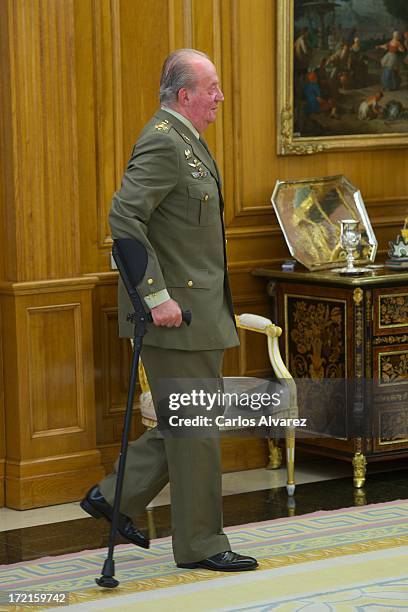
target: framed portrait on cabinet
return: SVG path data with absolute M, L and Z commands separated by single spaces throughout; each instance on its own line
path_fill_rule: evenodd
M 278 44 L 277 48 L 278 124 L 277 152 L 282 155 L 314 153 L 327 150 L 407 146 L 408 140 L 408 4 L 393 0 L 277 0 L 277 24 Z
M 300 180 L 277 180 L 272 194 L 271 201 L 291 255 L 307 269 L 314 271 L 343 267 L 346 259 L 346 253 L 341 241 L 341 224 L 343 219 L 354 220 L 358 225 L 360 240 L 354 251 L 355 261 L 360 264 L 374 262 L 378 244 L 370 222 L 360 191 L 342 175 Z

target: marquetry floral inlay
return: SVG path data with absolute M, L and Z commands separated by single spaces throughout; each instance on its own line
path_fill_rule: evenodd
M 398 295 L 394 296 L 390 295 L 380 297 L 380 325 L 382 326 L 395 325 L 408 326 L 408 294 Z

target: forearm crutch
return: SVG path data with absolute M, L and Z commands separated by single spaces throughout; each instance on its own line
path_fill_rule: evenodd
M 133 403 L 138 371 L 138 364 L 144 336 L 146 332 L 146 323 L 152 321 L 152 315 L 145 311 L 142 300 L 138 293 L 136 288 L 144 277 L 148 259 L 146 248 L 135 239 L 123 238 L 113 240 L 112 254 L 133 306 L 134 312 L 129 314 L 127 318 L 134 326 L 134 346 L 127 400 L 121 443 L 110 532 L 108 546 L 108 554 L 104 562 L 101 576 L 95 580 L 100 587 L 113 588 L 119 586 L 119 581 L 114 578 L 115 572 L 115 563 L 113 558 L 120 511 L 120 506 L 125 470 L 129 436 L 132 416 Z M 188 326 L 191 321 L 191 311 L 182 311 L 183 320 Z

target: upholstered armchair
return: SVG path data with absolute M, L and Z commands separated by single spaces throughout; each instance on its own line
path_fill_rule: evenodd
M 278 339 L 282 332 L 281 328 L 273 324 L 271 320 L 255 314 L 242 314 L 236 317 L 237 328 L 250 332 L 264 334 L 266 338 L 269 358 L 274 374 L 281 384 L 285 385 L 287 390 L 285 403 L 274 413 L 278 416 L 293 419 L 297 417 L 297 400 L 295 383 L 290 373 L 283 362 L 280 352 Z M 142 423 L 149 428 L 155 427 L 157 423 L 156 416 L 146 375 L 141 361 L 139 361 L 139 380 L 141 388 L 140 404 Z M 285 429 L 287 480 L 287 491 L 289 496 L 293 496 L 295 490 L 294 469 L 295 441 L 295 427 L 288 425 Z M 281 452 L 275 440 L 268 438 L 269 452 L 269 463 L 267 467 L 272 470 L 281 466 Z M 233 385 L 237 382 L 237 377 L 224 377 L 224 390 L 233 392 Z M 220 430 L 229 431 L 229 427 L 220 427 Z

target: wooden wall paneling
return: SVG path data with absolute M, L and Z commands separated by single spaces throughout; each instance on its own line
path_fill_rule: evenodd
M 365 202 L 366 206 L 369 210 L 371 223 L 374 223 L 378 227 L 389 227 L 395 225 L 402 226 L 402 220 L 406 217 L 408 209 L 408 197 L 403 195 L 391 197 L 385 195 L 382 197 L 373 197 L 365 198 Z
M 247 437 L 240 435 L 233 435 L 223 434 L 221 440 L 221 452 L 223 473 L 227 472 L 242 471 L 252 469 L 264 468 L 267 464 L 268 451 L 267 442 L 265 438 Z
M 221 4 L 220 0 L 207 0 L 205 3 L 198 0 L 190 0 L 185 3 L 185 14 L 190 16 L 189 24 L 191 28 L 190 33 L 186 35 L 186 38 L 191 41 L 190 46 L 199 50 L 207 54 L 215 64 L 222 84 L 223 69 L 222 62 L 221 35 Z M 206 131 L 205 137 L 209 146 L 216 158 L 221 169 L 223 166 L 223 118 L 222 105 L 220 105 L 216 123 L 210 126 Z
M 191 10 L 189 11 L 187 6 L 185 9 L 186 0 L 168 0 L 168 17 L 169 39 L 169 52 L 179 48 L 185 48 L 190 46 L 190 42 L 186 33 L 191 33 L 191 16 Z M 190 4 L 190 0 L 186 1 Z
M 123 156 L 126 164 L 134 143 L 142 128 L 159 105 L 159 82 L 162 64 L 169 51 L 169 5 L 168 0 L 155 0 L 153 11 L 151 3 L 131 0 L 121 0 L 120 6 L 121 50 L 122 94 L 124 135 L 123 140 Z
M 239 79 L 240 53 L 237 25 L 237 2 L 215 0 L 207 3 L 193 3 L 197 24 L 193 29 L 195 46 L 205 51 L 212 57 L 220 75 L 225 100 L 219 112 L 215 126 L 211 126 L 206 135 L 223 174 L 228 261 L 235 309 L 237 313 L 248 312 L 267 314 L 269 306 L 265 294 L 256 295 L 256 286 L 263 287 L 250 273 L 254 261 L 259 260 L 270 259 L 271 230 L 263 226 L 253 227 L 256 222 L 266 223 L 270 216 L 270 211 L 261 219 L 251 219 L 251 228 L 239 227 L 243 210 L 241 182 L 245 169 L 242 162 L 242 148 L 247 145 L 242 141 L 239 120 L 241 109 L 241 84 Z M 241 346 L 226 352 L 223 369 L 224 375 L 261 375 L 269 371 L 265 339 L 244 334 L 241 338 Z M 221 445 L 224 472 L 265 466 L 267 462 L 267 446 L 265 440 L 257 438 L 233 437 L 224 434 Z M 212 46 L 204 41 L 206 36 L 209 40 L 208 30 L 212 39 Z M 253 2 L 250 10 L 257 10 Z
M 14 252 L 14 243 L 7 240 L 7 223 L 6 204 L 10 191 L 9 181 L 12 182 L 12 169 L 10 152 L 12 144 L 10 123 L 6 120 L 10 115 L 10 105 L 11 99 L 9 94 L 10 88 L 9 50 L 8 33 L 8 6 L 3 2 L 0 6 L 0 108 L 5 110 L 0 113 L 0 240 L 2 245 L 7 244 L 10 250 Z M 5 431 L 4 390 L 3 363 L 3 344 L 5 332 L 3 322 L 2 303 L 0 298 L 0 509 L 5 503 L 5 462 L 6 454 Z M 5 249 L 1 249 L 0 260 L 0 279 L 4 279 L 6 275 L 6 266 Z M 5 552 L 5 547 L 3 543 L 0 548 Z
M 97 128 L 96 133 L 97 159 L 97 214 L 98 246 L 111 248 L 111 243 L 108 216 L 112 194 L 119 187 L 124 168 L 123 144 L 121 47 L 120 6 L 117 0 L 106 0 L 102 2 L 94 0 L 93 5 L 94 22 L 96 105 Z
M 229 274 L 230 282 L 234 300 L 234 309 L 236 314 L 249 313 L 259 314 L 266 317 L 271 318 L 271 312 L 270 302 L 265 289 L 265 282 L 262 278 L 251 275 L 251 268 L 244 268 L 234 267 Z M 223 374 L 227 376 L 242 375 L 246 375 L 248 360 L 252 361 L 252 351 L 257 353 L 254 357 L 254 363 L 258 364 L 263 363 L 263 367 L 251 366 L 251 369 L 255 369 L 261 375 L 270 369 L 265 346 L 260 348 L 259 337 L 264 340 L 261 336 L 254 334 L 248 334 L 246 341 L 239 347 L 235 347 L 226 351 L 224 361 L 223 370 Z M 256 344 L 256 348 L 252 349 L 254 340 Z M 263 358 L 262 355 L 266 357 L 266 362 Z
M 227 251 L 229 258 L 229 270 L 239 269 L 243 267 L 248 267 L 252 269 L 257 266 L 278 261 L 282 260 L 282 255 L 287 248 L 281 230 L 275 227 L 255 225 L 245 228 L 241 227 L 237 228 L 233 227 L 228 229 L 227 236 Z
M 379 198 L 367 198 L 365 202 L 369 215 L 379 246 L 376 256 L 385 259 L 387 256 L 390 241 L 395 240 L 397 233 L 398 235 L 408 214 L 408 197 L 404 196 L 385 197 Z
M 78 121 L 84 132 L 84 136 L 79 153 L 83 162 L 81 166 L 81 254 L 82 272 L 87 273 L 110 270 L 110 249 L 112 244 L 108 222 L 108 215 L 113 192 L 119 187 L 124 168 L 123 146 L 121 44 L 120 17 L 120 0 L 89 0 L 76 4 L 76 32 L 78 43 L 76 47 L 77 69 L 77 81 L 81 83 L 82 99 L 90 101 L 78 108 Z
M 255 207 L 260 212 L 259 207 L 272 218 L 270 203 L 270 196 L 275 180 L 272 163 L 274 144 L 274 115 L 273 110 L 275 91 L 274 66 L 273 4 L 267 0 L 261 0 L 249 6 L 249 1 L 234 3 L 236 29 L 233 30 L 234 44 L 238 58 L 237 74 L 238 82 L 236 93 L 240 98 L 240 115 L 233 118 L 238 122 L 240 138 L 240 160 L 241 166 L 240 197 L 236 212 L 238 216 Z
M 212 21 L 213 25 L 212 32 L 212 49 L 211 56 L 218 70 L 222 88 L 224 70 L 222 58 L 222 12 L 221 8 L 222 2 L 219 0 L 213 0 L 212 7 Z M 225 150 L 223 105 L 221 105 L 216 122 L 213 127 L 215 135 L 214 140 L 214 152 L 221 168 L 225 166 L 224 160 Z
M 192 0 L 168 0 L 168 20 L 169 42 L 169 53 L 180 48 L 189 48 L 193 47 L 192 4 Z
M 1 249 L 0 262 L 1 279 L 6 278 L 15 278 L 17 267 L 17 243 L 15 231 L 16 223 L 16 208 L 9 203 L 14 201 L 15 180 L 13 163 L 14 157 L 14 127 L 12 119 L 14 110 L 13 105 L 11 65 L 10 22 L 10 15 L 9 2 L 1 2 L 0 7 L 0 106 L 1 110 L 0 127 L 0 204 L 1 224 L 0 231 L 1 243 L 7 245 L 7 249 Z
M 100 462 L 100 453 L 96 449 L 91 296 L 96 280 L 91 278 L 63 281 L 9 284 L 2 287 L 4 325 L 10 330 L 4 349 L 4 364 L 6 435 L 6 503 L 8 507 L 22 509 L 77 500 L 88 487 L 100 478 L 103 472 Z
M 222 17 L 223 55 L 226 72 L 223 78 L 226 100 L 224 104 L 226 149 L 228 158 L 225 168 L 226 217 L 229 261 L 230 270 L 245 267 L 249 268 L 281 260 L 286 250 L 281 232 L 277 225 L 270 201 L 270 197 L 275 180 L 272 174 L 270 143 L 272 142 L 274 122 L 270 107 L 274 87 L 273 56 L 270 49 L 273 23 L 270 2 L 258 2 L 249 8 L 248 2 L 231 2 L 228 8 L 223 4 Z
M 7 253 L 7 278 L 23 281 L 75 276 L 79 273 L 78 165 L 77 125 L 75 112 L 77 95 L 75 79 L 73 13 L 73 1 L 57 2 L 50 0 L 30 3 L 19 0 L 7 2 L 9 35 L 11 115 L 6 118 L 11 124 L 13 174 L 9 177 L 15 181 L 10 192 L 14 210 L 6 219 L 15 235 L 16 251 Z
M 231 212 L 234 206 L 234 184 L 237 168 L 235 168 L 236 152 L 235 148 L 236 142 L 236 138 L 234 138 L 234 131 L 235 125 L 233 112 L 234 92 L 233 69 L 233 63 L 235 58 L 234 51 L 232 47 L 232 37 L 231 33 L 233 26 L 232 19 L 231 0 L 225 0 L 221 2 L 220 19 L 220 35 L 221 65 L 217 65 L 221 81 L 221 85 L 224 96 L 224 100 L 218 113 L 217 121 L 222 113 L 223 127 L 223 159 L 218 159 L 217 151 L 215 151 L 215 156 L 222 175 L 223 185 L 223 193 L 225 204 L 225 208 L 224 217 L 227 231 L 231 218 Z
M 4 393 L 3 359 L 3 319 L 1 307 L 1 302 L 0 304 L 0 508 L 4 506 L 5 498 L 5 462 L 6 454 L 5 431 Z
M 169 50 L 182 46 L 187 35 L 188 21 L 183 11 L 187 0 L 160 0 L 152 11 L 151 6 L 143 2 L 112 0 L 90 0 L 83 2 L 77 1 L 75 10 L 77 43 L 76 48 L 77 68 L 77 81 L 81 87 L 82 99 L 93 103 L 82 104 L 78 110 L 78 122 L 89 138 L 80 146 L 81 166 L 80 180 L 81 188 L 81 252 L 82 272 L 109 271 L 111 241 L 108 223 L 108 214 L 113 192 L 119 188 L 124 169 L 132 147 L 143 125 L 158 106 L 158 90 L 161 64 Z M 94 167 L 89 163 L 95 159 Z
M 118 338 L 117 303 L 117 273 L 112 273 L 101 275 L 93 297 L 94 320 L 95 388 L 97 428 L 97 446 L 101 453 L 103 465 L 109 473 L 112 468 L 112 464 L 117 457 L 119 449 L 127 398 L 131 358 L 130 341 Z M 135 393 L 134 410 L 130 438 L 135 440 L 144 430 L 141 422 L 139 400 L 140 388 L 138 384 Z
M 97 173 L 105 161 L 103 154 L 98 148 L 101 140 L 99 116 L 101 112 L 98 103 L 97 95 L 99 83 L 109 68 L 105 67 L 101 75 L 97 73 L 96 46 L 96 32 L 99 13 L 106 4 L 103 0 L 95 7 L 93 0 L 75 0 L 74 7 L 75 73 L 75 80 L 78 94 L 77 98 L 76 117 L 78 133 L 78 169 L 79 215 L 80 231 L 79 235 L 80 247 L 80 270 L 82 274 L 93 272 L 100 269 L 109 269 L 108 247 L 103 249 L 102 233 L 98 217 L 98 206 L 100 202 L 101 180 Z M 105 103 L 108 104 L 110 91 L 105 83 Z M 105 147 L 110 146 L 111 138 L 106 134 Z M 105 166 L 106 183 L 111 175 Z M 114 157 L 109 162 L 114 164 Z
M 12 260 L 15 266 L 15 237 L 12 229 L 15 225 L 14 214 L 14 208 L 6 205 L 12 201 L 13 186 L 14 182 L 12 160 L 13 140 L 12 135 L 12 125 L 9 119 L 11 115 L 10 68 L 9 38 L 8 27 L 8 6 L 6 2 L 1 2 L 0 7 L 0 123 L 0 243 L 3 245 L 7 244 Z M 4 247 L 0 251 L 0 279 L 6 278 L 6 253 Z
M 195 48 L 194 34 L 193 27 L 193 0 L 183 0 L 182 3 L 183 27 L 185 44 L 181 46 L 184 48 Z

